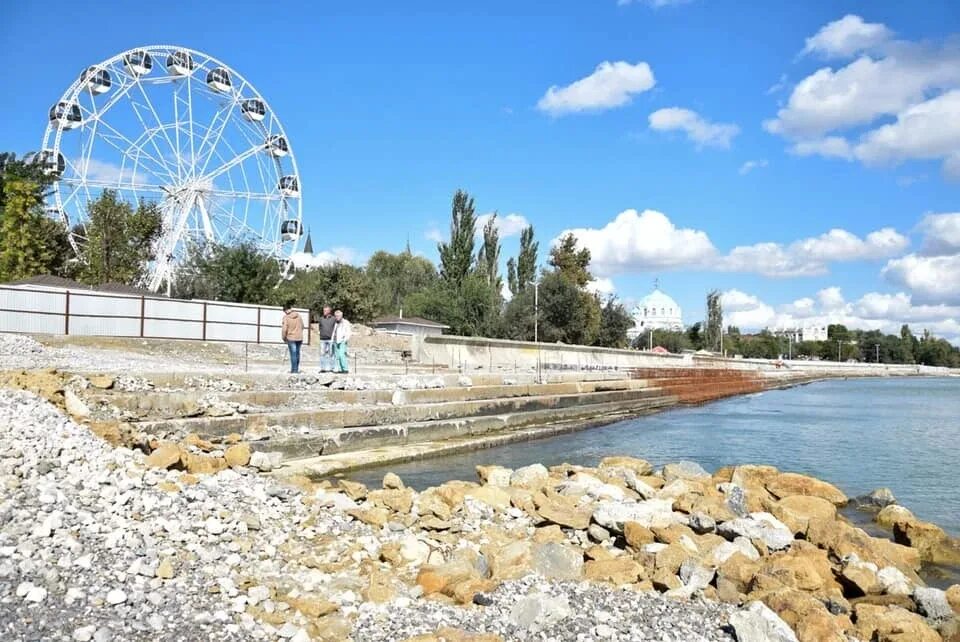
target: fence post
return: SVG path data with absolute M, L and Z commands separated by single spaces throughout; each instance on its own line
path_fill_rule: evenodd
M 257 310 L 257 328 L 256 341 L 258 345 L 261 343 L 261 312 L 262 310 L 258 305 Z
M 145 333 L 145 296 L 141 296 L 140 317 L 140 338 L 143 338 Z
M 64 327 L 64 334 L 69 336 L 69 327 L 70 305 L 70 291 L 68 290 L 66 291 L 65 300 Z
M 207 332 L 207 303 L 204 301 L 202 311 L 202 340 L 206 342 Z

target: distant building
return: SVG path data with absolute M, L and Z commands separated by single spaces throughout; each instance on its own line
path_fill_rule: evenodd
M 401 312 L 401 316 L 387 316 L 376 319 L 368 324 L 372 328 L 383 331 L 394 332 L 414 335 L 420 337 L 441 335 L 443 331 L 449 329 L 447 325 L 418 317 L 403 317 Z
M 826 341 L 828 337 L 827 325 L 812 324 L 798 328 L 786 328 L 775 331 L 774 334 L 778 336 L 788 337 L 795 343 L 811 341 Z
M 682 312 L 680 306 L 669 296 L 662 292 L 657 285 L 652 292 L 641 299 L 633 310 L 632 315 L 634 322 L 634 327 L 627 331 L 628 337 L 631 341 L 652 329 L 679 331 L 683 330 Z

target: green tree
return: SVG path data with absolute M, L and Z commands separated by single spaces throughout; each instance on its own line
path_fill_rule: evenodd
M 707 317 L 704 338 L 704 345 L 707 350 L 719 352 L 722 341 L 721 337 L 723 318 L 722 308 L 719 291 L 713 290 L 707 294 Z
M 0 214 L 6 202 L 6 182 L 11 181 L 23 181 L 33 186 L 38 199 L 42 201 L 44 194 L 53 182 L 53 176 L 46 172 L 42 164 L 29 157 L 18 159 L 14 153 L 4 152 L 0 154 Z
M 474 205 L 474 199 L 464 191 L 458 189 L 453 198 L 451 212 L 450 241 L 438 243 L 438 250 L 440 257 L 440 270 L 441 278 L 449 284 L 458 286 L 462 284 L 470 272 L 474 262 L 474 243 L 476 220 Z
M 476 273 L 469 273 L 458 287 L 442 279 L 429 288 L 414 293 L 406 298 L 405 307 L 413 315 L 420 316 L 449 325 L 453 334 L 465 336 L 490 336 L 496 332 L 498 325 L 498 311 L 492 304 L 494 293 L 486 278 Z
M 592 345 L 596 342 L 600 329 L 600 307 L 595 295 L 579 287 L 558 270 L 545 272 L 539 284 L 539 339 L 545 342 L 560 342 L 569 344 Z
M 534 240 L 534 229 L 531 224 L 522 230 L 520 240 L 520 249 L 516 262 L 511 258 L 508 262 L 508 275 L 513 274 L 509 281 L 510 291 L 515 295 L 523 291 L 536 280 L 537 266 L 537 259 L 539 243 Z
M 232 246 L 217 244 L 189 247 L 185 261 L 176 269 L 171 290 L 175 298 L 200 299 L 256 304 L 265 304 L 270 300 L 275 287 L 280 279 L 280 271 L 276 260 L 264 254 L 252 242 Z
M 162 229 L 162 216 L 156 204 L 141 202 L 135 209 L 129 202 L 119 199 L 115 190 L 104 190 L 98 198 L 89 205 L 89 220 L 86 226 L 86 239 L 83 245 L 83 264 L 79 272 L 79 278 L 82 282 L 93 285 L 114 282 L 133 285 L 143 280 L 146 273 L 147 264 L 154 258 L 152 248 Z
M 519 292 L 518 280 L 516 262 L 514 258 L 510 257 L 507 262 L 507 268 L 508 288 L 512 295 L 516 296 Z
M 370 257 L 365 271 L 373 291 L 376 304 L 376 315 L 387 314 L 398 314 L 403 307 L 405 299 L 413 293 L 429 288 L 436 283 L 438 277 L 435 266 L 424 257 L 416 256 L 408 249 L 396 255 L 385 251 L 377 251 Z
M 299 305 L 310 309 L 312 317 L 318 317 L 322 312 L 323 306 L 328 305 L 334 309 L 340 309 L 349 320 L 362 323 L 370 320 L 381 313 L 377 303 L 376 287 L 363 269 L 342 262 L 295 272 L 292 278 L 283 282 L 275 289 L 271 290 L 270 301 L 277 306 L 290 299 L 294 299 Z
M 704 337 L 702 331 L 703 324 L 700 322 L 696 322 L 687 328 L 686 333 L 689 345 L 691 349 L 698 350 L 702 349 L 704 346 Z
M 618 302 L 615 297 L 610 297 L 601 309 L 600 325 L 595 345 L 614 348 L 622 348 L 628 345 L 627 331 L 634 326 L 633 320 L 622 303 Z
M 494 292 L 499 302 L 499 296 L 503 284 L 499 272 L 499 265 L 501 248 L 496 221 L 497 214 L 495 212 L 487 221 L 482 229 L 483 241 L 477 257 L 477 269 L 487 280 Z
M 916 362 L 915 356 L 916 352 L 914 345 L 915 339 L 908 325 L 904 324 L 901 328 L 900 335 L 900 362 L 908 364 Z
M 552 267 L 577 287 L 584 288 L 592 279 L 589 269 L 591 254 L 588 248 L 577 249 L 577 240 L 574 234 L 567 232 L 551 250 L 549 262 Z M 518 282 L 520 278 L 519 267 L 518 267 Z
M 652 345 L 661 347 L 672 353 L 678 354 L 685 350 L 692 349 L 692 346 L 686 333 L 679 331 L 674 331 L 662 329 L 652 330 Z M 651 330 L 645 333 L 640 335 L 634 340 L 633 347 L 639 349 L 644 350 L 649 349 L 651 342 Z
M 52 230 L 51 222 L 43 214 L 38 190 L 35 184 L 18 178 L 5 180 L 3 217 L 0 223 L 0 281 L 11 281 L 49 272 L 52 265 L 56 263 L 57 257 L 48 235 Z

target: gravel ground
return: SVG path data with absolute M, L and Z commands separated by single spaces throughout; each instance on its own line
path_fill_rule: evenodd
M 681 602 L 655 593 L 641 593 L 586 583 L 568 582 L 549 582 L 534 575 L 519 580 L 506 582 L 488 595 L 489 605 L 470 608 L 460 608 L 423 600 L 413 601 L 402 599 L 386 605 L 366 604 L 361 607 L 354 633 L 355 642 L 388 642 L 435 631 L 442 627 L 449 626 L 472 632 L 496 633 L 505 640 L 520 642 L 546 641 L 567 642 L 619 641 L 696 642 L 730 641 L 736 639 L 727 624 L 729 618 L 737 609 L 729 605 L 699 600 Z

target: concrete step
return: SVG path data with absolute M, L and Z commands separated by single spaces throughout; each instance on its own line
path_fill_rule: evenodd
M 396 424 L 487 415 L 557 409 L 579 406 L 590 406 L 611 402 L 629 402 L 661 397 L 660 389 L 640 387 L 633 389 L 624 389 L 556 395 L 544 395 L 405 405 L 375 405 L 281 411 L 219 417 L 198 417 L 141 421 L 135 424 L 146 433 L 159 435 L 176 432 L 194 433 L 212 437 L 245 432 L 248 428 L 270 426 L 336 428 Z
M 492 415 L 437 420 L 396 425 L 387 424 L 338 429 L 320 429 L 251 443 L 254 450 L 282 452 L 285 460 L 305 458 L 389 446 L 394 446 L 431 441 L 445 441 L 491 434 L 496 434 L 525 428 L 546 426 L 560 422 L 586 422 L 592 424 L 612 421 L 618 418 L 642 414 L 674 405 L 677 399 L 666 396 L 659 396 L 650 398 Z

